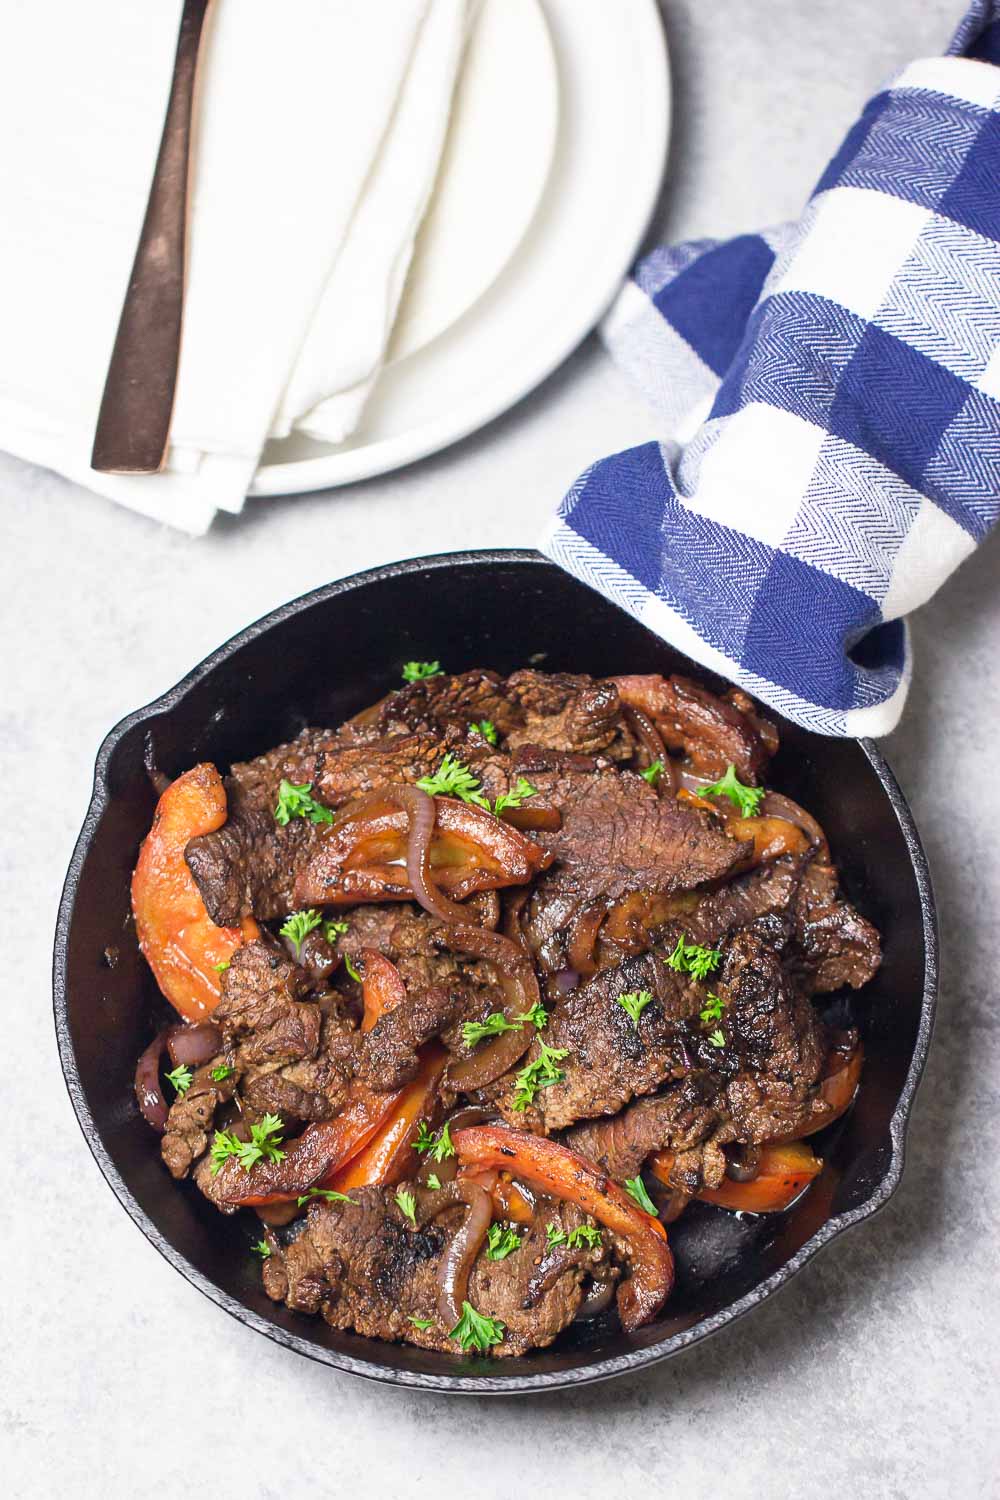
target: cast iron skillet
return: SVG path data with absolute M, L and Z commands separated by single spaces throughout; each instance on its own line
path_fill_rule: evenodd
M 864 1034 L 867 1058 L 857 1102 L 846 1119 L 814 1139 L 827 1165 L 806 1196 L 783 1215 L 744 1218 L 696 1204 L 670 1232 L 678 1267 L 678 1285 L 660 1320 L 627 1338 L 610 1320 L 571 1328 L 547 1351 L 496 1361 L 438 1354 L 361 1338 L 273 1305 L 261 1291 L 259 1264 L 249 1252 L 255 1222 L 247 1214 L 224 1220 L 191 1185 L 176 1186 L 160 1164 L 156 1138 L 139 1116 L 131 1095 L 134 1064 L 167 1010 L 137 949 L 130 917 L 128 880 L 156 802 L 143 763 L 147 755 L 171 777 L 205 758 L 224 768 L 291 737 L 305 724 L 335 724 L 398 684 L 401 662 L 437 658 L 452 671 L 484 665 L 506 672 L 529 663 L 596 674 L 681 670 L 712 680 L 626 614 L 531 551 L 450 554 L 398 563 L 332 584 L 281 608 L 223 646 L 162 698 L 124 719 L 107 737 L 97 759 L 93 798 L 68 871 L 59 914 L 54 957 L 54 1002 L 58 1045 L 69 1092 L 91 1152 L 126 1210 L 165 1258 L 220 1307 L 277 1342 L 340 1370 L 389 1383 L 452 1392 L 519 1392 L 580 1384 L 649 1365 L 718 1330 L 774 1292 L 840 1231 L 884 1206 L 901 1178 L 906 1122 L 930 1041 L 937 975 L 935 911 L 926 862 L 904 798 L 874 744 L 821 738 L 786 723 L 770 782 L 810 808 L 827 830 L 847 891 L 884 934 L 885 964 L 859 1000 L 832 1002 L 835 1013 L 855 1020 Z

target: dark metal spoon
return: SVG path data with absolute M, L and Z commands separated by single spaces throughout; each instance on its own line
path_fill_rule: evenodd
M 205 14 L 210 0 L 184 0 L 171 88 L 156 167 L 102 397 L 91 458 L 94 470 L 115 473 L 155 473 L 162 467 L 166 452 L 178 370 L 184 286 L 188 166 L 196 65 Z

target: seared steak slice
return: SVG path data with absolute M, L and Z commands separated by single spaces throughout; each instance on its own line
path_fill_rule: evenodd
M 727 876 L 745 856 L 744 848 L 725 834 L 709 814 L 671 798 L 661 798 L 640 775 L 607 769 L 571 776 L 559 772 L 563 821 L 560 831 L 544 835 L 545 843 L 555 856 L 553 867 L 534 884 L 524 926 L 529 941 L 543 967 L 551 972 L 566 963 L 565 930 L 593 903 L 610 904 L 637 890 L 668 892 L 689 889 Z
M 671 1076 L 681 1076 L 692 1067 L 691 1028 L 684 1023 L 696 1017 L 706 1002 L 704 988 L 685 975 L 676 974 L 657 954 L 648 953 L 599 974 L 557 1006 L 544 1032 L 536 1039 L 515 1072 L 504 1077 L 496 1088 L 498 1107 L 511 1125 L 549 1133 L 566 1128 L 580 1119 L 615 1113 L 635 1095 L 651 1093 Z M 516 1109 L 516 1072 L 540 1058 L 542 1044 L 568 1053 L 558 1064 L 564 1079 L 539 1090 L 527 1110 Z M 618 995 L 645 990 L 655 997 L 640 1013 L 638 1026 L 617 1002 Z
M 794 909 L 795 931 L 791 965 L 811 993 L 826 993 L 847 985 L 856 989 L 867 983 L 875 974 L 881 962 L 881 944 L 878 932 L 840 893 L 836 869 L 813 860 L 806 868 L 798 891 Z
M 668 1148 L 680 1154 L 693 1151 L 711 1136 L 722 1120 L 721 1080 L 714 1074 L 698 1070 L 668 1087 L 662 1094 L 637 1100 L 611 1120 L 589 1121 L 575 1126 L 565 1135 L 565 1144 L 590 1159 L 613 1179 L 622 1182 L 638 1173 L 643 1163 L 652 1152 Z
M 612 681 L 596 681 L 590 676 L 564 673 L 552 674 L 524 669 L 507 678 L 506 689 L 523 714 L 522 725 L 507 733 L 507 743 L 511 748 L 531 745 L 560 751 L 592 754 L 603 752 L 614 760 L 629 759 L 634 752 L 635 742 L 624 721 L 622 704 L 617 687 Z
M 686 677 L 636 676 L 615 677 L 623 703 L 646 712 L 653 720 L 667 747 L 683 751 L 697 773 L 721 777 L 731 762 L 742 781 L 756 786 L 771 756 L 778 747 L 778 735 L 774 724 L 758 715 L 751 700 L 737 689 L 719 697 Z
M 454 982 L 412 992 L 397 1006 L 381 1015 L 372 1029 L 361 1037 L 358 1066 L 359 1074 L 374 1091 L 382 1092 L 398 1089 L 416 1074 L 419 1064 L 417 1049 L 468 1014 L 481 1012 L 482 1007 L 462 985 Z
M 394 1190 L 373 1187 L 353 1190 L 348 1203 L 313 1202 L 302 1229 L 290 1243 L 263 1262 L 263 1279 L 268 1295 L 298 1311 L 321 1314 L 330 1325 L 387 1340 L 403 1340 L 431 1349 L 459 1353 L 459 1347 L 437 1320 L 437 1278 L 444 1250 L 461 1224 L 466 1209 L 459 1203 L 427 1223 L 424 1205 L 417 1230 L 410 1227 L 394 1200 Z M 543 1200 L 519 1249 L 502 1261 L 489 1262 L 481 1252 L 470 1275 L 468 1299 L 480 1314 L 501 1319 L 506 1326 L 503 1342 L 489 1351 L 500 1358 L 549 1344 L 579 1310 L 584 1276 L 606 1256 L 602 1250 L 547 1251 L 546 1223 L 568 1230 L 585 1221 L 577 1207 Z M 410 1319 L 431 1319 L 431 1327 L 419 1329 Z
M 210 1070 L 226 1060 L 221 1056 L 196 1070 L 187 1091 L 177 1096 L 169 1111 L 164 1135 L 161 1142 L 161 1156 L 172 1176 L 177 1179 L 185 1177 L 193 1164 L 206 1152 L 217 1108 L 232 1097 L 235 1079 L 233 1075 L 219 1082 L 212 1079 Z
M 467 739 L 471 724 L 490 720 L 500 736 L 504 736 L 521 721 L 522 716 L 497 673 L 487 670 L 475 669 L 461 674 L 446 674 L 416 681 L 392 692 L 378 704 L 359 715 L 346 726 L 351 738 L 361 741 L 382 737 L 423 732 L 440 739 L 443 732 L 450 732 L 458 743 Z

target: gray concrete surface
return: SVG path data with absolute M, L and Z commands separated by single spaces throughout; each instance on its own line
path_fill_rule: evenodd
M 0 1067 L 5 1220 L 0 1241 L 0 1490 L 12 1497 L 121 1497 L 203 1489 L 218 1497 L 546 1495 L 575 1500 L 648 1494 L 809 1499 L 841 1493 L 905 1500 L 998 1495 L 997 1360 L 998 985 L 992 952 L 1000 879 L 996 832 L 1000 542 L 985 547 L 915 621 L 917 679 L 905 720 L 887 746 L 927 842 L 942 909 L 944 980 L 937 1037 L 914 1119 L 905 1182 L 883 1215 L 833 1245 L 778 1297 L 728 1333 L 651 1372 L 563 1398 L 451 1403 L 354 1382 L 276 1348 L 213 1309 L 154 1253 L 113 1200 L 80 1138 L 60 1078 L 50 1021 L 49 944 L 62 875 L 89 796 L 92 757 L 104 732 L 122 713 L 158 694 L 237 627 L 320 582 L 391 558 L 461 546 L 532 543 L 547 508 L 593 456 L 651 435 L 648 417 L 592 339 L 537 394 L 475 438 L 407 472 L 339 492 L 258 504 L 196 543 L 120 510 L 46 473 L 0 456 L 0 568 L 4 650 L 0 725 L 5 1019 Z M 941 48 L 961 9 L 960 0 L 665 0 L 676 86 L 674 145 L 658 228 L 673 237 L 754 227 L 794 214 L 864 97 L 909 56 Z

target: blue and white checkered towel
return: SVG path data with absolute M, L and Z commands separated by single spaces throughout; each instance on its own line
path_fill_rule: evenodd
M 899 719 L 910 677 L 906 614 L 926 600 L 990 530 L 1000 507 L 1000 0 L 976 0 L 945 57 L 915 62 L 871 100 L 823 175 L 799 223 L 723 242 L 699 241 L 655 251 L 640 263 L 604 324 L 606 343 L 658 410 L 663 438 L 601 460 L 578 479 L 541 544 L 552 559 L 636 615 L 663 638 L 804 725 L 827 734 L 885 734 Z

